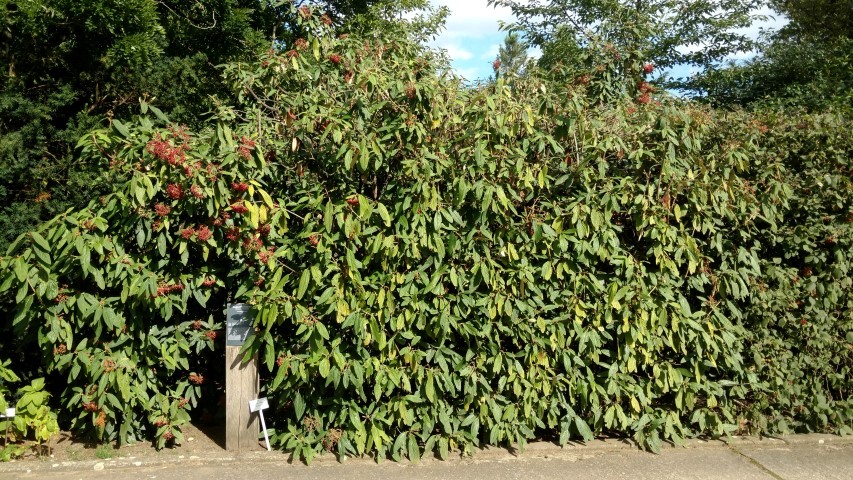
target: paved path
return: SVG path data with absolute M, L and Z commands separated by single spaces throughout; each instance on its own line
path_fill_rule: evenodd
M 32 461 L 0 464 L 0 478 L 76 480 L 148 479 L 225 480 L 265 480 L 269 479 L 332 480 L 348 479 L 363 480 L 398 478 L 403 480 L 452 479 L 456 480 L 543 479 L 628 479 L 633 480 L 700 479 L 787 480 L 853 480 L 853 438 L 822 435 L 798 435 L 777 439 L 736 438 L 729 441 L 690 441 L 686 447 L 665 447 L 659 455 L 644 452 L 629 444 L 615 440 L 597 441 L 563 448 L 547 443 L 533 443 L 519 455 L 503 449 L 486 449 L 469 458 L 455 457 L 447 461 L 429 459 L 413 464 L 407 461 L 375 463 L 366 459 L 348 459 L 343 465 L 330 456 L 319 457 L 311 466 L 289 463 L 285 455 L 277 452 L 255 451 L 232 455 L 223 451 L 205 456 L 156 455 L 146 459 L 120 458 L 104 461 L 85 461 L 56 463 Z

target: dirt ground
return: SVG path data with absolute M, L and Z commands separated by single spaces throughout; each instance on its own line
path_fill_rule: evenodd
M 124 459 L 134 458 L 141 460 L 156 458 L 162 460 L 172 456 L 176 458 L 203 457 L 209 457 L 225 454 L 225 425 L 213 425 L 197 426 L 190 424 L 183 428 L 184 435 L 186 440 L 182 445 L 157 451 L 152 442 L 141 442 L 134 444 L 117 447 L 113 444 L 100 444 L 89 442 L 85 442 L 75 439 L 67 432 L 61 432 L 57 438 L 53 440 L 50 453 L 39 456 L 35 449 L 30 450 L 22 457 L 17 459 L 18 462 L 45 461 L 57 463 L 95 460 Z M 258 451 L 265 450 L 259 443 Z M 0 441 L 2 441 L 2 432 L 0 432 Z

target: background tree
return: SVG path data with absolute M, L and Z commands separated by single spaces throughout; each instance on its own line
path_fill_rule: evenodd
M 509 32 L 504 40 L 504 44 L 500 46 L 497 58 L 499 67 L 496 72 L 506 76 L 514 77 L 522 74 L 529 59 L 527 52 L 527 46 L 525 42 L 521 40 L 517 32 Z
M 735 52 L 751 50 L 752 42 L 747 36 L 733 31 L 750 25 L 753 19 L 751 11 L 760 4 L 760 0 L 721 0 L 533 0 L 529 1 L 509 0 L 490 0 L 488 4 L 510 7 L 517 20 L 510 27 L 524 31 L 531 44 L 542 47 L 545 58 L 552 58 L 547 49 L 561 48 L 563 42 L 583 47 L 596 43 L 608 44 L 623 57 L 622 74 L 639 80 L 644 63 L 652 62 L 659 67 L 665 68 L 680 64 L 707 66 Z
M 711 67 L 691 78 L 685 85 L 691 89 L 695 96 L 718 106 L 753 106 L 772 104 L 795 106 L 818 112 L 832 105 L 847 108 L 853 107 L 853 2 L 838 3 L 819 0 L 805 1 L 779 1 L 773 3 L 778 12 L 791 20 L 784 27 L 766 37 L 757 56 L 746 62 Z

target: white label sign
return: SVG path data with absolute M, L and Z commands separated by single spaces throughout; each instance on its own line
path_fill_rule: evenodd
M 267 398 L 260 398 L 258 399 L 249 401 L 249 407 L 251 412 L 256 412 L 265 409 L 269 408 L 268 402 Z
M 14 408 L 7 408 L 5 412 L 5 416 L 6 418 L 10 418 L 15 417 L 16 413 L 16 409 Z

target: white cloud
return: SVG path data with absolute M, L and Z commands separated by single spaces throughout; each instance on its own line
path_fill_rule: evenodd
M 480 57 L 481 60 L 486 60 L 490 61 L 495 59 L 499 54 L 501 44 L 494 43 L 489 46 L 488 50 L 485 51 Z
M 435 45 L 439 48 L 446 50 L 450 58 L 461 61 L 466 61 L 472 59 L 474 56 L 474 54 L 468 50 L 454 43 L 446 42 Z
M 482 38 L 494 34 L 498 29 L 499 21 L 510 22 L 514 19 L 511 10 L 506 7 L 499 7 L 489 6 L 486 0 L 433 0 L 433 3 L 439 6 L 447 6 L 450 11 L 445 30 L 440 36 L 444 38 Z

